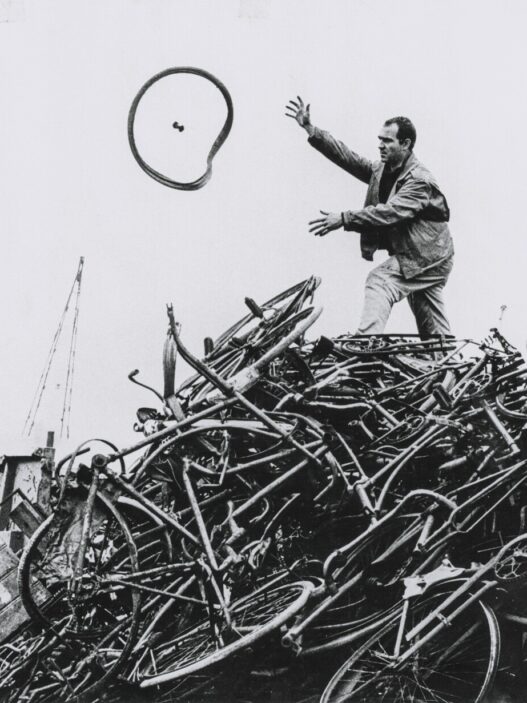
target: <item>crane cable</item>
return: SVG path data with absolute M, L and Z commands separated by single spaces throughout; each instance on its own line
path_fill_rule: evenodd
M 84 261 L 84 257 L 81 257 L 76 275 L 68 295 L 67 300 L 49 350 L 44 367 L 39 380 L 24 426 L 22 434 L 27 432 L 27 436 L 31 435 L 46 386 L 50 371 L 63 328 L 65 319 L 74 293 L 76 289 L 75 311 L 69 353 L 66 380 L 66 387 L 63 404 L 61 423 L 61 436 L 62 436 L 64 420 L 66 413 L 66 405 L 68 405 L 68 417 L 67 432 L 69 437 L 69 418 L 71 411 L 71 401 L 74 365 L 78 323 L 81 284 Z
M 60 437 L 63 437 L 64 423 L 66 417 L 66 437 L 69 438 L 69 425 L 71 413 L 71 406 L 73 386 L 73 379 L 75 363 L 75 357 L 77 337 L 82 275 L 84 260 L 82 256 L 76 278 L 77 287 L 75 305 L 74 318 L 72 328 L 68 358 L 68 363 L 65 388 L 61 420 Z

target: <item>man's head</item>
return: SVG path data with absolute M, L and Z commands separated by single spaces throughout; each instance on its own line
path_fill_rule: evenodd
M 387 119 L 380 131 L 379 138 L 380 141 L 379 148 L 381 159 L 385 164 L 391 168 L 396 168 L 402 164 L 413 149 L 416 139 L 416 131 L 414 126 L 410 119 L 402 116 Z

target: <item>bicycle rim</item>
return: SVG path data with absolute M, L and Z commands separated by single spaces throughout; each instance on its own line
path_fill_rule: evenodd
M 310 582 L 298 582 L 271 589 L 262 589 L 240 600 L 231 606 L 232 627 L 215 637 L 211 637 L 211 625 L 209 619 L 191 630 L 176 637 L 152 650 L 151 662 L 143 672 L 142 688 L 157 685 L 188 675 L 219 662 L 250 645 L 281 626 L 300 610 L 305 604 L 313 588 Z
M 111 503 L 99 495 L 99 505 L 102 509 L 102 519 L 96 520 L 91 534 L 81 589 L 82 603 L 76 610 L 72 608 L 67 585 L 68 579 L 63 577 L 64 561 L 55 557 L 48 541 L 53 527 L 54 516 L 50 516 L 33 535 L 20 561 L 18 577 L 21 600 L 28 613 L 52 632 L 60 632 L 60 639 L 69 650 L 64 658 L 64 670 L 70 670 L 75 681 L 75 695 L 99 690 L 124 665 L 137 634 L 141 601 L 140 593 L 131 586 L 124 585 L 114 592 L 111 585 L 90 591 L 90 585 L 115 574 L 119 576 L 136 573 L 138 569 L 137 550 L 127 523 Z M 42 605 L 35 599 L 35 586 L 41 580 L 52 590 L 52 597 Z M 70 614 L 70 624 L 66 627 L 58 625 Z M 99 670 L 97 676 L 93 676 L 95 660 Z M 64 678 L 68 680 L 69 674 L 64 672 Z M 82 589 L 89 589 L 85 596 Z
M 434 638 L 419 649 L 404 663 L 397 663 L 390 655 L 394 650 L 400 619 L 395 618 L 354 652 L 335 674 L 324 691 L 320 703 L 390 703 L 411 701 L 415 703 L 480 703 L 492 684 L 498 664 L 500 643 L 499 630 L 495 615 L 491 608 L 482 602 L 476 601 L 448 626 L 442 629 Z M 436 607 L 444 598 L 443 594 L 428 597 L 412 608 L 409 624 L 413 624 Z

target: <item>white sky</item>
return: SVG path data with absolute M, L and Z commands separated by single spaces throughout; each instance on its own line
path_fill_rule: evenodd
M 372 265 L 360 259 L 358 235 L 339 231 L 320 239 L 308 234 L 307 223 L 321 209 L 340 211 L 361 207 L 366 189 L 309 147 L 303 131 L 283 114 L 286 101 L 298 93 L 311 103 L 312 120 L 368 157 L 377 158 L 377 132 L 385 118 L 401 113 L 412 117 L 418 132 L 416 154 L 436 176 L 450 204 L 457 258 L 445 295 L 455 334 L 481 339 L 497 321 L 501 305 L 508 306 L 501 329 L 524 352 L 527 336 L 524 313 L 526 296 L 525 133 L 527 100 L 525 90 L 527 5 L 521 0 L 376 0 L 76 0 L 15 0 L 0 2 L 0 180 L 3 253 L 1 261 L 0 454 L 40 445 L 47 429 L 57 429 L 63 379 L 51 379 L 36 434 L 27 445 L 20 432 L 81 254 L 86 256 L 71 423 L 71 440 L 60 444 L 59 451 L 95 435 L 125 444 L 138 437 L 132 431 L 135 409 L 154 400 L 126 379 L 128 371 L 139 367 L 143 379 L 161 388 L 161 352 L 166 329 L 165 303 L 172 301 L 189 348 L 201 352 L 204 336 L 215 336 L 244 314 L 244 295 L 261 301 L 314 273 L 324 279 L 316 299 L 326 308 L 313 333 L 333 335 L 356 329 L 365 278 Z M 130 103 L 144 81 L 167 67 L 192 65 L 213 72 L 231 91 L 235 111 L 233 131 L 215 159 L 212 180 L 199 192 L 174 191 L 160 185 L 141 172 L 129 151 L 126 124 Z M 226 114 L 220 94 L 199 79 L 186 78 L 155 94 L 138 126 L 145 150 L 178 180 L 193 179 L 203 173 L 206 154 Z M 416 331 L 405 302 L 395 308 L 386 331 Z M 176 133 L 170 126 L 175 119 L 186 125 L 185 133 Z

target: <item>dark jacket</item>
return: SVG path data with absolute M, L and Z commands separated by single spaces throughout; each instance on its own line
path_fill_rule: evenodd
M 314 134 L 309 138 L 309 143 L 333 162 L 368 185 L 364 209 L 343 212 L 344 228 L 349 231 L 358 231 L 361 235 L 361 250 L 363 258 L 372 261 L 374 252 L 378 249 L 381 235 L 390 242 L 390 247 L 397 258 L 404 276 L 409 279 L 453 255 L 454 249 L 447 223 L 450 215 L 448 205 L 433 176 L 412 152 L 397 179 L 386 203 L 379 203 L 379 183 L 384 167 L 382 162 L 372 162 L 358 155 L 341 142 L 336 140 L 327 132 L 315 128 Z

